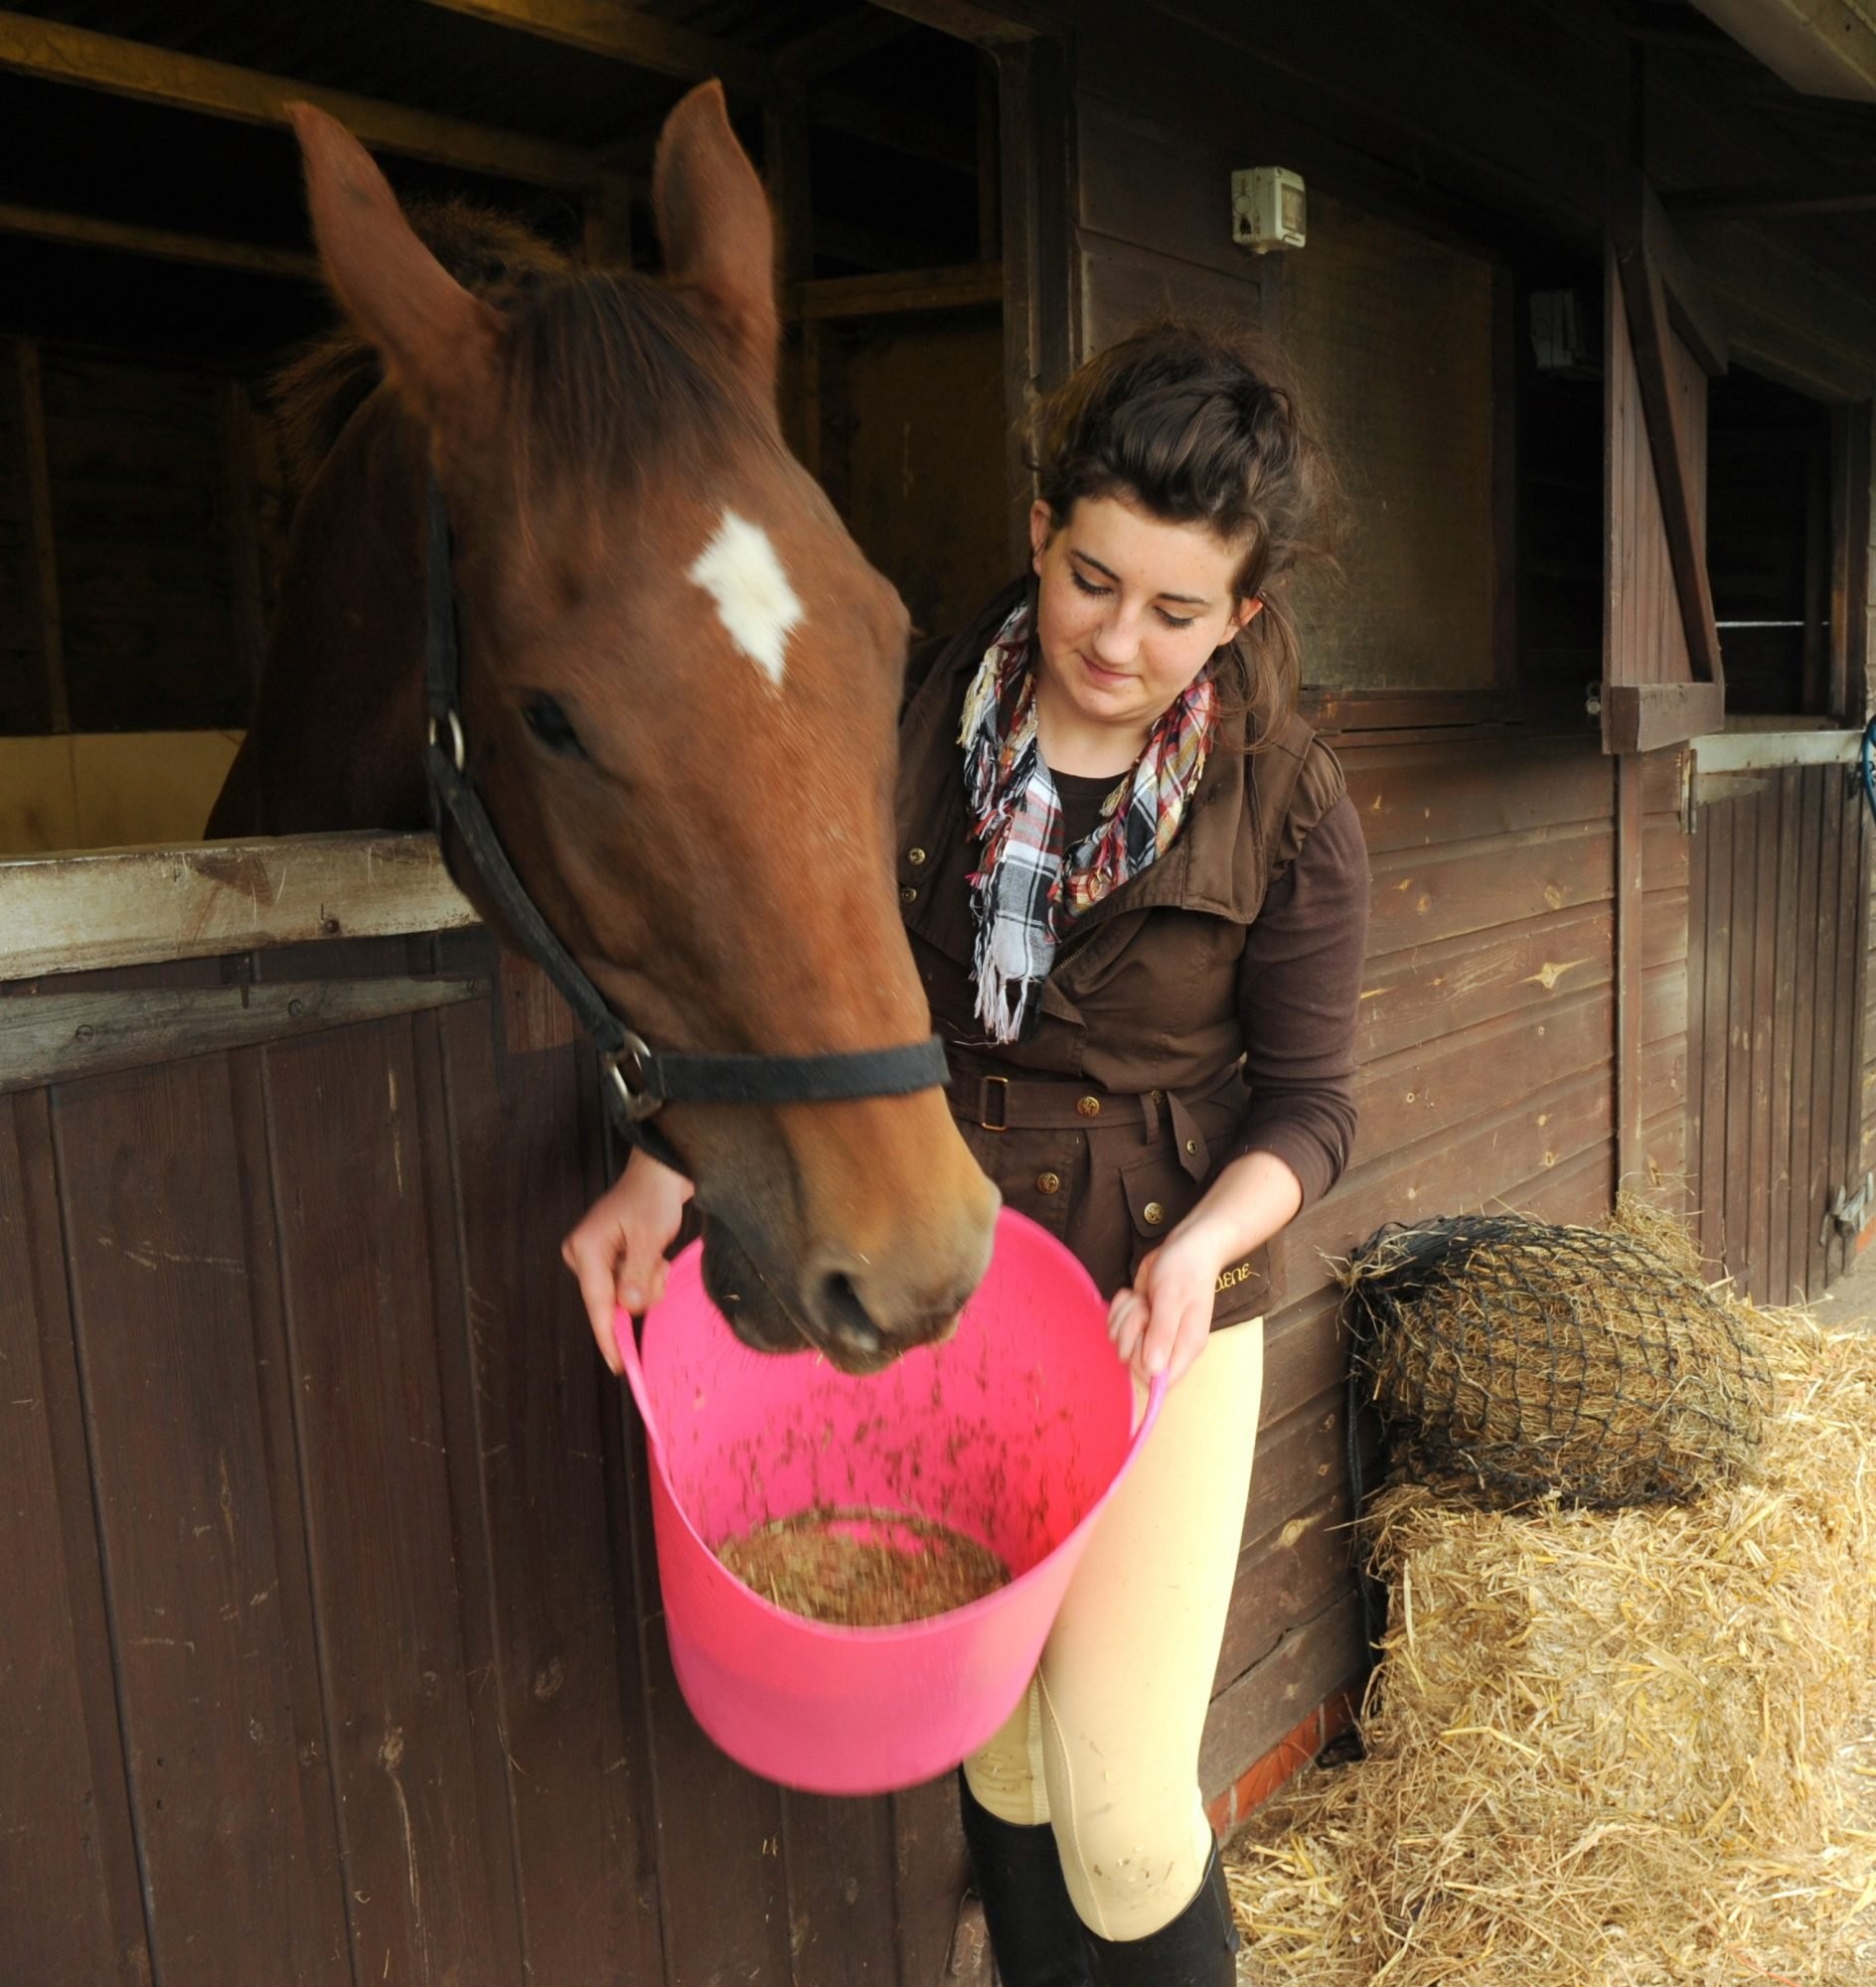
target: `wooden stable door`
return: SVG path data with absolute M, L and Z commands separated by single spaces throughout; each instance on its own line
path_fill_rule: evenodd
M 1839 764 L 1773 768 L 1737 798 L 1696 804 L 1689 875 L 1688 1031 L 1688 1169 L 1702 1252 L 1761 1303 L 1792 1303 L 1820 1296 L 1854 1254 L 1856 1233 L 1869 1219 L 1861 1158 L 1861 1034 L 1871 833 L 1853 774 Z
M 1602 708 L 1605 748 L 1617 757 L 1618 1177 L 1646 1182 L 1655 1150 L 1643 1128 L 1650 961 L 1657 981 L 1678 935 L 1649 927 L 1675 900 L 1680 854 L 1687 856 L 1685 1175 L 1704 1255 L 1761 1302 L 1817 1298 L 1842 1268 L 1869 1213 L 1861 1160 L 1862 998 L 1870 835 L 1854 771 L 1855 730 L 1825 728 L 1859 722 L 1863 702 L 1849 602 L 1862 596 L 1849 548 L 1868 541 L 1866 421 L 1731 366 L 1721 325 L 1655 199 L 1637 174 L 1619 174 L 1613 190 L 1607 270 L 1606 504 L 1608 554 Z M 1669 871 L 1661 837 L 1650 841 L 1643 810 L 1644 765 L 1681 760 L 1683 833 Z

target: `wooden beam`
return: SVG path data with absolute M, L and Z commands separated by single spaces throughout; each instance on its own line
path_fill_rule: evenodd
M 0 203 L 0 232 L 186 262 L 311 282 L 322 280 L 317 258 L 303 252 L 222 240 L 199 235 L 82 216 Z
M 973 309 L 1002 305 L 1004 273 L 1000 264 L 968 264 L 911 271 L 889 271 L 877 275 L 817 280 L 798 284 L 790 294 L 790 316 L 806 323 L 921 312 Z
M 1724 720 L 1724 690 L 1720 683 L 1610 685 L 1603 689 L 1604 749 L 1611 753 L 1645 752 L 1719 730 Z
M 15 349 L 22 467 L 30 544 L 30 582 L 34 620 L 46 686 L 50 729 L 55 733 L 68 733 L 72 728 L 63 655 L 62 616 L 50 489 L 39 346 L 35 340 L 21 339 Z
M 341 120 L 367 145 L 477 173 L 555 187 L 582 187 L 590 175 L 586 154 L 576 148 L 102 34 L 8 12 L 0 12 L 0 70 L 249 124 L 271 125 L 285 122 L 284 104 L 297 98 L 313 102 Z
M 776 73 L 767 58 L 736 43 L 698 33 L 636 11 L 619 0 L 426 0 L 427 5 L 613 60 L 655 74 L 695 83 L 715 76 L 730 91 L 765 102 L 780 92 Z
M 812 116 L 818 125 L 917 158 L 961 174 L 972 175 L 977 171 L 978 153 L 976 134 L 968 127 L 900 103 L 851 92 L 816 90 L 811 96 Z
M 0 983 L 91 970 L 225 955 L 326 938 L 399 935 L 475 925 L 478 916 L 448 878 L 434 836 L 364 833 L 144 849 L 0 860 Z
M 912 23 L 878 6 L 862 5 L 818 27 L 784 46 L 774 55 L 774 68 L 785 78 L 796 83 L 810 81 L 833 72 L 899 39 L 911 29 Z
M 990 49 L 1005 48 L 1032 39 L 1052 24 L 1039 11 L 1016 0 L 1011 4 L 981 4 L 981 0 L 876 0 L 883 9 L 957 39 Z
M 1876 103 L 1876 24 L 1865 9 L 1837 0 L 1692 0 L 1697 9 L 1798 92 Z
M 1692 473 L 1693 451 L 1669 365 L 1669 340 L 1675 331 L 1703 320 L 1689 269 L 1655 250 L 1669 243 L 1670 231 L 1638 173 L 1619 176 L 1610 230 L 1632 342 L 1652 462 L 1690 662 L 1696 679 L 1718 688 L 1723 682 L 1723 669 Z M 1670 278 L 1681 285 L 1681 307 L 1671 327 L 1667 286 Z M 1706 371 L 1719 370 L 1709 362 L 1714 333 L 1692 345 Z M 1718 345 L 1719 367 L 1724 367 L 1724 343 Z
M 1827 182 L 1717 186 L 1661 194 L 1661 206 L 1668 215 L 1833 214 L 1876 211 L 1876 185 L 1863 179 L 1847 186 L 1840 175 Z

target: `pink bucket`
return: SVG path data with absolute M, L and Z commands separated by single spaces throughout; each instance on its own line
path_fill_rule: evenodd
M 814 1793 L 874 1794 L 916 1784 L 949 1770 L 996 1733 L 1020 1700 L 1098 1512 L 1130 1465 L 1158 1413 L 1165 1382 L 1157 1382 L 1137 1430 L 1133 1381 L 1106 1339 L 1106 1308 L 1081 1264 L 1033 1222 L 1005 1209 L 990 1271 L 948 1343 L 916 1349 L 874 1378 L 845 1377 L 814 1355 L 760 1355 L 739 1343 L 703 1293 L 698 1245 L 672 1264 L 665 1299 L 644 1318 L 642 1348 L 620 1312 L 618 1337 L 654 1463 L 652 1498 L 667 1630 L 678 1683 L 699 1724 L 728 1756 L 766 1778 Z M 936 1519 L 992 1548 L 1013 1571 L 1011 1585 L 964 1607 L 906 1626 L 845 1629 L 780 1610 L 738 1582 L 716 1560 L 712 1546 L 763 1522 L 827 1504 L 898 1509 Z

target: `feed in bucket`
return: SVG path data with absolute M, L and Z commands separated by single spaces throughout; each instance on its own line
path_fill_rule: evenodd
M 1010 1570 L 997 1555 L 964 1533 L 918 1514 L 862 1507 L 831 1507 L 776 1519 L 720 1543 L 716 1556 L 742 1584 L 785 1611 L 841 1626 L 887 1626 L 927 1619 L 983 1598 L 1010 1582 Z
M 761 1775 L 810 1792 L 874 1793 L 915 1784 L 949 1770 L 996 1733 L 1023 1692 L 1094 1520 L 1150 1431 L 1165 1385 L 1159 1382 L 1137 1422 L 1134 1383 L 1106 1337 L 1106 1306 L 1074 1256 L 1036 1225 L 1005 1209 L 990 1270 L 947 1343 L 920 1347 L 878 1375 L 853 1379 L 809 1355 L 761 1355 L 738 1342 L 704 1297 L 696 1247 L 672 1264 L 665 1299 L 644 1319 L 641 1345 L 623 1319 L 620 1348 L 647 1433 L 659 1569 L 674 1670 L 693 1715 L 724 1752 Z M 938 1614 L 888 1626 L 848 1626 L 787 1611 L 741 1583 L 716 1556 L 723 1542 L 805 1513 L 860 1509 L 943 1524 L 1004 1562 L 1009 1583 Z

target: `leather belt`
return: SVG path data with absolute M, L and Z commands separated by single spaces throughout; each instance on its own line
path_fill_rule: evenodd
M 1193 1107 L 1217 1100 L 1241 1078 L 1235 1063 L 1216 1084 L 1205 1090 L 1181 1094 L 1158 1088 L 1138 1094 L 1110 1092 L 1074 1079 L 1007 1077 L 994 1074 L 955 1077 L 946 1090 L 953 1114 L 963 1122 L 993 1133 L 1028 1130 L 1077 1131 L 1090 1134 L 1131 1128 L 1144 1146 L 1156 1144 L 1170 1132 L 1179 1165 L 1194 1179 L 1203 1179 L 1211 1169 L 1208 1143 L 1193 1114 Z

